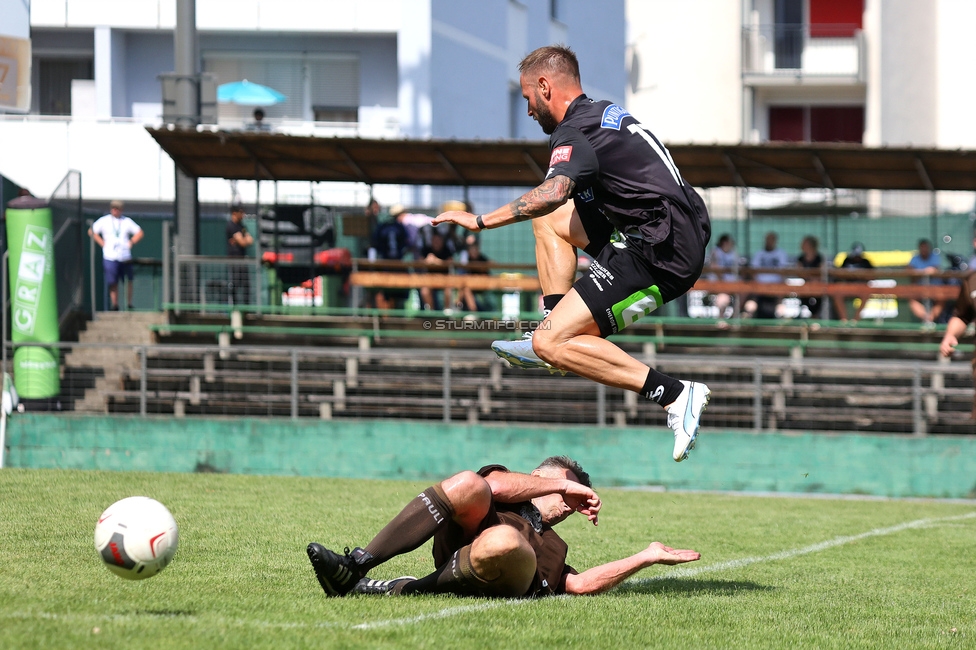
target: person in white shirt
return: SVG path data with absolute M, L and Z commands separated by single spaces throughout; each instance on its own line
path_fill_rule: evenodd
M 116 312 L 119 308 L 118 295 L 118 282 L 124 276 L 127 280 L 127 304 L 129 309 L 133 309 L 133 286 L 132 247 L 143 238 L 144 232 L 131 218 L 122 215 L 123 203 L 117 200 L 110 203 L 110 213 L 97 219 L 89 230 L 89 234 L 103 250 L 103 267 L 105 281 L 108 287 L 111 304 L 110 309 Z

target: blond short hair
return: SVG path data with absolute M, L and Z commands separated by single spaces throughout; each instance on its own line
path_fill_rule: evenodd
M 570 47 L 561 45 L 552 45 L 538 48 L 526 56 L 519 64 L 518 69 L 521 74 L 526 75 L 537 71 L 550 74 L 557 73 L 563 74 L 579 83 L 580 77 L 578 59 Z
M 123 201 L 118 200 L 114 200 L 110 202 L 110 209 L 114 209 L 123 210 L 124 206 L 124 205 Z

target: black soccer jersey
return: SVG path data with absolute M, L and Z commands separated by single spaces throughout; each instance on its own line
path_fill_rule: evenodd
M 582 94 L 572 102 L 565 115 L 550 137 L 551 156 L 547 178 L 562 174 L 575 181 L 574 200 L 581 214 L 599 211 L 622 233 L 656 243 L 665 240 L 672 228 L 693 229 L 701 233 L 706 244 L 710 233 L 707 212 L 699 196 L 683 180 L 668 151 L 653 134 L 622 107 L 607 101 L 594 101 Z M 679 209 L 669 217 L 661 211 L 662 197 Z M 672 223 L 676 218 L 687 223 Z

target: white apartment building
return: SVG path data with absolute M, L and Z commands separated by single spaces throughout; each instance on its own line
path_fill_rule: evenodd
M 517 62 L 535 47 L 556 42 L 572 45 L 579 55 L 585 89 L 590 95 L 625 102 L 625 0 L 594 2 L 579 0 L 195 0 L 201 71 L 216 75 L 218 84 L 245 79 L 273 87 L 287 96 L 287 101 L 264 109 L 272 128 L 283 133 L 398 138 L 545 138 L 527 113 L 518 87 Z M 41 196 L 52 190 L 69 168 L 82 172 L 85 199 L 119 198 L 142 201 L 172 201 L 174 194 L 174 164 L 145 131 L 145 125 L 159 125 L 162 113 L 161 74 L 173 71 L 176 0 L 0 0 L 0 21 L 27 6 L 32 47 L 32 96 L 29 112 L 0 114 L 0 172 Z M 219 104 L 218 127 L 239 129 L 252 119 L 251 108 Z M 199 184 L 200 202 L 229 202 L 232 192 L 226 180 L 204 180 Z M 330 203 L 364 203 L 370 189 L 353 185 L 328 188 Z M 380 201 L 400 201 L 399 188 L 387 188 Z M 253 198 L 253 183 L 240 183 L 241 199 Z M 309 183 L 279 191 L 310 195 Z
M 976 101 L 976 41 L 971 34 L 976 21 L 976 2 L 969 0 L 646 0 L 631 0 L 627 5 L 630 78 L 628 108 L 667 142 L 727 143 L 781 141 L 848 141 L 873 146 L 910 146 L 976 149 L 976 121 L 971 118 Z M 939 210 L 973 210 L 972 193 L 941 193 Z M 896 199 L 906 209 L 930 209 L 928 197 L 917 197 L 915 206 L 903 196 Z M 881 211 L 889 197 L 874 196 L 874 211 Z M 768 198 L 752 191 L 752 199 L 762 205 Z

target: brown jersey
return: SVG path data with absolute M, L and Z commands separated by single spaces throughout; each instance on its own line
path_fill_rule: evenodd
M 535 552 L 537 564 L 535 575 L 525 597 L 539 597 L 565 593 L 565 575 L 578 573 L 575 569 L 565 564 L 568 546 L 551 527 L 542 523 L 539 511 L 529 502 L 510 504 L 493 502 L 487 514 L 480 524 L 475 535 L 493 526 L 508 525 L 516 529 L 530 544 Z M 435 534 L 432 552 L 436 567 L 442 566 L 459 549 L 473 542 L 473 537 L 466 537 L 460 526 L 451 522 Z M 490 465 L 479 469 L 478 474 L 484 477 L 495 471 L 509 472 L 503 465 Z

